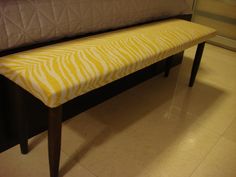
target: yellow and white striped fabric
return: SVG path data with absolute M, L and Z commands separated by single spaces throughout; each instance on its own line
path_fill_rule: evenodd
M 42 101 L 47 106 L 52 108 L 60 105 L 78 96 L 109 83 L 143 68 L 172 55 L 182 51 L 192 46 L 202 42 L 215 35 L 215 30 L 207 27 L 182 20 L 174 19 L 125 29 L 70 41 L 10 55 L 0 58 L 0 73 L 20 86 Z

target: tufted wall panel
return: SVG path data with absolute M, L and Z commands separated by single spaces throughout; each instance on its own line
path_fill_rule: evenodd
M 37 43 L 47 41 L 80 35 L 91 32 L 93 32 L 121 27 L 160 18 L 191 13 L 192 0 L 113 0 L 0 0 L 0 51 L 4 51 L 4 50 Z

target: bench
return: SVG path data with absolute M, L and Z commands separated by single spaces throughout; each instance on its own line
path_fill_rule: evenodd
M 197 50 L 192 69 L 189 85 L 191 88 L 194 83 L 201 60 L 204 48 L 205 41 L 217 34 L 215 30 L 204 26 L 183 20 L 175 19 L 163 20 L 165 21 L 151 23 L 91 36 L 73 40 L 9 55 L 0 58 L 0 74 L 7 78 L 37 98 L 48 107 L 48 143 L 50 174 L 51 177 L 58 177 L 60 156 L 62 116 L 62 105 L 67 102 L 86 93 L 119 79 L 178 53 L 188 48 L 198 44 Z M 28 152 L 27 125 L 20 110 L 20 101 L 17 114 L 20 128 L 20 143 L 21 151 L 24 155 Z M 166 69 L 166 76 L 170 71 L 168 66 Z M 167 66 L 169 65 L 169 60 L 167 60 Z

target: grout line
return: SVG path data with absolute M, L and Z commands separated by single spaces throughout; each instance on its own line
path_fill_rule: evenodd
M 200 166 L 202 163 L 207 157 L 210 153 L 216 146 L 223 137 L 224 139 L 224 136 L 223 136 L 226 131 L 230 128 L 233 122 L 234 120 L 235 122 L 236 116 L 227 127 L 222 134 L 220 134 L 218 139 L 214 145 L 213 145 L 205 156 L 193 171 L 189 177 L 192 177 L 195 172 Z
M 199 163 L 189 176 L 190 177 L 194 176 L 193 175 L 196 171 L 201 165 L 203 161 L 207 158 L 210 153 L 216 146 L 219 142 L 221 138 L 221 136 L 219 136 L 219 137 L 215 144 L 213 145 L 212 146 L 206 154 Z
M 89 169 L 80 163 L 78 163 L 81 167 L 85 169 L 95 177 L 100 177 L 96 174 L 95 174 Z
M 233 123 L 236 119 L 236 117 L 232 119 L 230 123 L 227 127 L 228 128 L 224 128 L 226 129 L 222 132 L 221 137 L 223 137 L 223 136 L 227 130 L 231 127 Z
M 71 159 L 75 162 L 75 164 L 79 165 L 81 167 L 86 170 L 92 175 L 95 177 L 100 177 L 95 174 L 89 169 L 80 163 L 80 159 L 75 158 Z M 68 157 L 69 157 L 68 153 L 66 153 L 62 148 L 61 151 L 62 152 Z M 73 167 L 71 169 L 75 166 L 74 164 Z

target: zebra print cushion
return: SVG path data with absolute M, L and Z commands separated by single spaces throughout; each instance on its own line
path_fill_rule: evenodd
M 47 106 L 52 108 L 60 105 L 78 96 L 109 83 L 134 72 L 172 55 L 182 51 L 198 43 L 202 42 L 215 35 L 215 30 L 207 27 L 182 20 L 174 19 L 125 29 L 93 36 L 70 41 L 10 55 L 0 58 L 0 73 L 20 86 L 42 101 Z

